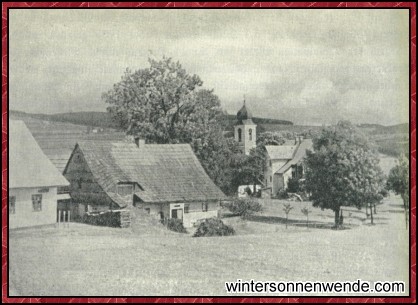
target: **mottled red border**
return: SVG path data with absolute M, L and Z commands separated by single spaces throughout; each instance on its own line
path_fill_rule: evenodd
M 416 4 L 412 2 L 26 2 L 22 3 L 12 2 L 4 2 L 2 6 L 2 179 L 2 268 L 2 303 L 86 303 L 208 303 L 274 303 L 278 302 L 291 303 L 383 303 L 416 303 L 416 297 Z M 411 247 L 410 251 L 411 275 L 411 298 L 405 298 L 8 298 L 7 293 L 7 277 L 8 273 L 7 258 L 8 237 L 7 226 L 8 219 L 7 214 L 7 144 L 8 96 L 7 92 L 8 86 L 8 42 L 7 13 L 9 8 L 33 8 L 35 7 L 54 7 L 58 8 L 73 7 L 91 8 L 104 7 L 110 8 L 115 7 L 132 8 L 137 7 L 198 8 L 213 7 L 246 8 L 280 8 L 299 7 L 322 8 L 389 8 L 393 7 L 410 9 L 410 129 L 411 143 L 410 147 L 411 159 L 411 215 L 410 219 L 411 229 Z

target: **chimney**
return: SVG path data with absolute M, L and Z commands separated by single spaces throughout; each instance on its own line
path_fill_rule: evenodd
M 141 137 L 135 137 L 134 140 L 137 147 L 141 147 L 145 145 L 145 140 L 140 138 Z

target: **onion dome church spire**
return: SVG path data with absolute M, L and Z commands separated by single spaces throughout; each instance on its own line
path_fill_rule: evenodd
M 237 112 L 237 122 L 235 126 L 235 139 L 238 143 L 241 148 L 242 152 L 248 155 L 251 149 L 256 147 L 256 125 L 252 120 L 252 114 L 246 105 L 245 97 L 244 95 L 244 100 L 242 108 Z
M 241 123 L 245 120 L 251 120 L 252 118 L 252 114 L 248 108 L 247 110 L 245 98 L 243 104 L 243 105 L 241 109 L 237 112 L 237 119 L 239 123 Z

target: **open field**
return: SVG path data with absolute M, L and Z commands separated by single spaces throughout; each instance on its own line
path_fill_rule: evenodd
M 294 207 L 289 216 L 289 228 L 285 229 L 282 202 L 275 200 L 264 201 L 264 212 L 254 216 L 250 221 L 243 221 L 236 217 L 223 218 L 225 222 L 235 227 L 237 235 L 229 237 L 194 238 L 189 234 L 180 234 L 168 231 L 157 225 L 153 228 L 140 224 L 140 219 L 136 219 L 132 229 L 119 229 L 73 224 L 68 228 L 34 228 L 10 232 L 10 265 L 9 270 L 11 295 L 100 296 L 124 295 L 151 296 L 158 295 L 197 296 L 226 295 L 224 281 L 249 280 L 289 281 L 294 280 L 330 281 L 363 279 L 371 281 L 396 280 L 408 281 L 408 232 L 405 228 L 401 199 L 391 194 L 378 208 L 374 226 L 369 225 L 364 212 L 345 208 L 344 215 L 345 230 L 332 230 L 333 212 L 310 207 L 310 226 L 306 228 L 306 218 L 300 211 L 302 205 L 311 205 L 307 203 L 291 202 Z

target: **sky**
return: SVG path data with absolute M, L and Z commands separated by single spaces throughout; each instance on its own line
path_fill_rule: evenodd
M 148 57 L 159 59 L 165 56 L 181 63 L 188 73 L 200 75 L 204 88 L 211 89 L 220 98 L 222 107 L 230 114 L 235 114 L 241 106 L 245 95 L 247 106 L 255 116 L 288 120 L 301 125 L 333 124 L 342 119 L 348 119 L 355 123 L 374 123 L 388 125 L 408 122 L 409 96 L 408 10 L 376 9 L 337 10 L 333 9 L 217 10 L 167 10 L 53 9 L 19 10 L 10 10 L 9 33 L 9 96 L 11 109 L 35 113 L 53 113 L 87 111 L 105 111 L 107 106 L 100 97 L 120 80 L 126 68 L 134 70 L 148 67 Z

